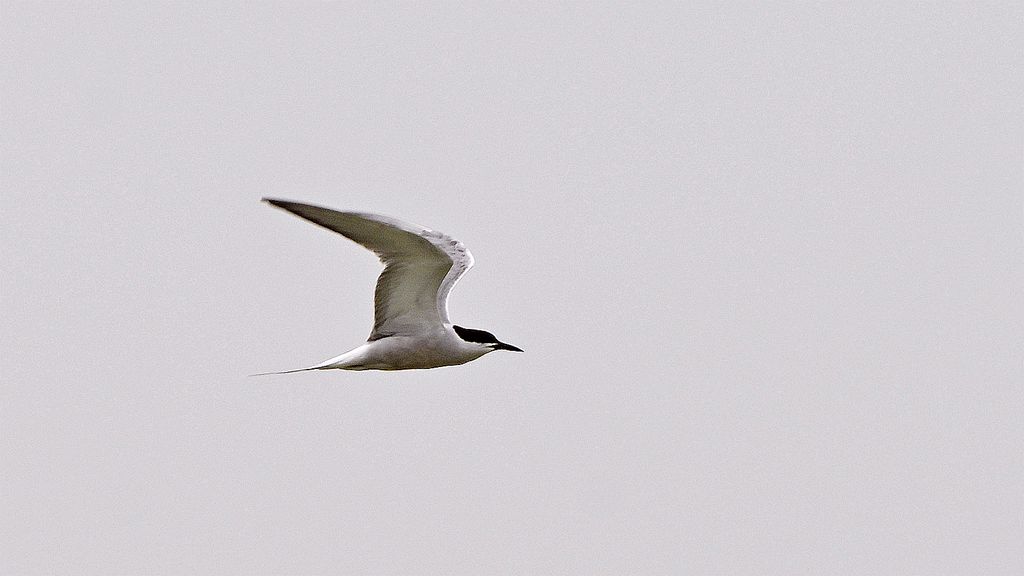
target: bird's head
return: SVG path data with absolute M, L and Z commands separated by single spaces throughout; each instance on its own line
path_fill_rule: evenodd
M 491 351 L 496 350 L 505 350 L 519 352 L 524 352 L 520 348 L 501 342 L 491 333 L 481 330 L 464 328 L 456 325 L 453 328 L 458 336 L 465 341 L 477 344 L 491 349 Z

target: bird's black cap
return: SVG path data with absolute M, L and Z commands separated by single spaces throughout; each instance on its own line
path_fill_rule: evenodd
M 460 326 L 454 325 L 453 327 L 459 337 L 468 342 L 478 343 L 490 346 L 496 350 L 504 350 L 522 352 L 524 351 L 517 347 L 501 342 L 491 333 L 481 330 L 464 328 Z

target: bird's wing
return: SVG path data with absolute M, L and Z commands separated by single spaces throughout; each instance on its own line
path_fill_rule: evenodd
M 442 233 L 385 216 L 366 213 L 342 212 L 317 206 L 283 200 L 264 198 L 267 202 L 344 236 L 375 252 L 385 267 L 378 279 L 375 292 L 375 320 L 369 341 L 393 335 L 421 332 L 425 327 L 440 323 L 449 324 L 447 301 L 448 295 L 457 281 L 473 264 L 473 257 L 462 243 Z

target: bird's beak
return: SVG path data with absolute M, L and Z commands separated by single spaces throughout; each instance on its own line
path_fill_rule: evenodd
M 503 350 L 519 352 L 523 352 L 523 350 L 517 347 L 507 344 L 499 342 L 491 345 L 494 350 Z

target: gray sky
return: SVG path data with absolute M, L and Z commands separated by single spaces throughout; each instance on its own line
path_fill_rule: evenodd
M 1024 303 L 1022 8 L 1008 3 L 697 5 L 534 4 L 490 5 L 267 3 L 210 5 L 4 2 L 0 8 L 2 188 L 0 275 L 0 572 L 11 574 L 1021 574 L 1024 500 Z M 494 354 L 462 367 L 394 373 L 330 372 L 249 378 L 250 373 L 307 366 L 357 346 L 370 331 L 376 259 L 361 247 L 258 202 L 265 195 L 392 215 L 447 232 L 470 246 L 478 263 L 452 293 L 452 319 L 524 348 L 525 354 Z

